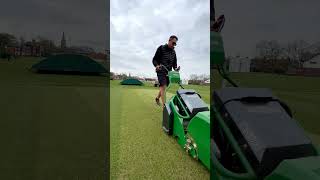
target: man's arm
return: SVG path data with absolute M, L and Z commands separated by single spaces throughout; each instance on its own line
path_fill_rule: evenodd
M 161 64 L 160 60 L 161 58 L 161 51 L 160 53 L 161 49 L 160 51 L 161 46 L 159 46 L 153 58 L 153 62 L 152 60 L 154 67 L 160 66 L 159 65 Z
M 177 68 L 177 60 L 176 53 L 174 53 L 174 57 L 173 68 L 175 71 Z

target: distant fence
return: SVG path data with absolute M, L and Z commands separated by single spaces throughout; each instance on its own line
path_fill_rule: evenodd
M 188 84 L 193 85 L 199 85 L 204 81 L 200 80 L 190 80 L 189 79 Z
M 287 72 L 288 75 L 292 75 L 305 76 L 313 76 L 317 77 L 320 76 L 320 68 L 299 68 L 295 69 L 289 69 Z

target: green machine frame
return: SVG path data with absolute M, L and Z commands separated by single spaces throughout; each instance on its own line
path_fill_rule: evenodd
M 191 117 L 182 101 L 179 96 L 175 94 L 166 101 L 172 111 L 172 117 L 173 123 L 172 136 L 176 137 L 179 145 L 192 157 L 197 160 L 201 161 L 209 170 L 210 166 L 210 111 L 198 112 L 195 116 Z M 166 94 L 171 87 L 176 84 L 183 88 L 181 84 L 180 75 L 178 71 L 168 71 L 169 84 L 166 90 Z

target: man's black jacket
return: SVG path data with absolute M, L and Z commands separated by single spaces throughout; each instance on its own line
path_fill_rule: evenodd
M 158 47 L 156 52 L 153 58 L 153 64 L 156 68 L 157 65 L 164 65 L 170 72 L 172 69 L 172 68 L 176 69 L 177 67 L 177 59 L 176 54 L 174 49 L 168 47 L 167 43 L 166 45 L 162 45 Z M 159 73 L 167 73 L 167 71 L 163 68 L 156 72 Z

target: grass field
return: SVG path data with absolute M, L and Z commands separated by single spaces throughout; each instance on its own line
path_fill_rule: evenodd
M 154 99 L 159 89 L 149 84 L 142 86 L 123 86 L 119 85 L 119 81 L 111 81 L 111 131 L 111 175 L 112 179 L 198 179 L 209 179 L 209 172 L 203 165 L 189 157 L 178 144 L 174 138 L 168 136 L 163 132 L 161 122 L 162 112 L 160 107 L 155 104 Z M 209 103 L 209 86 L 187 86 L 187 88 L 192 88 L 200 92 L 206 102 Z M 174 93 L 174 88 L 169 91 L 169 96 Z
M 32 73 L 28 69 L 40 59 L 24 58 L 14 60 L 9 62 L 0 59 L 0 80 L 1 84 L 0 93 L 0 140 L 1 144 L 0 155 L 0 179 L 30 179 L 34 180 L 51 179 L 106 179 L 106 174 L 105 167 L 108 137 L 107 138 L 106 123 L 106 77 L 67 75 L 48 75 Z

